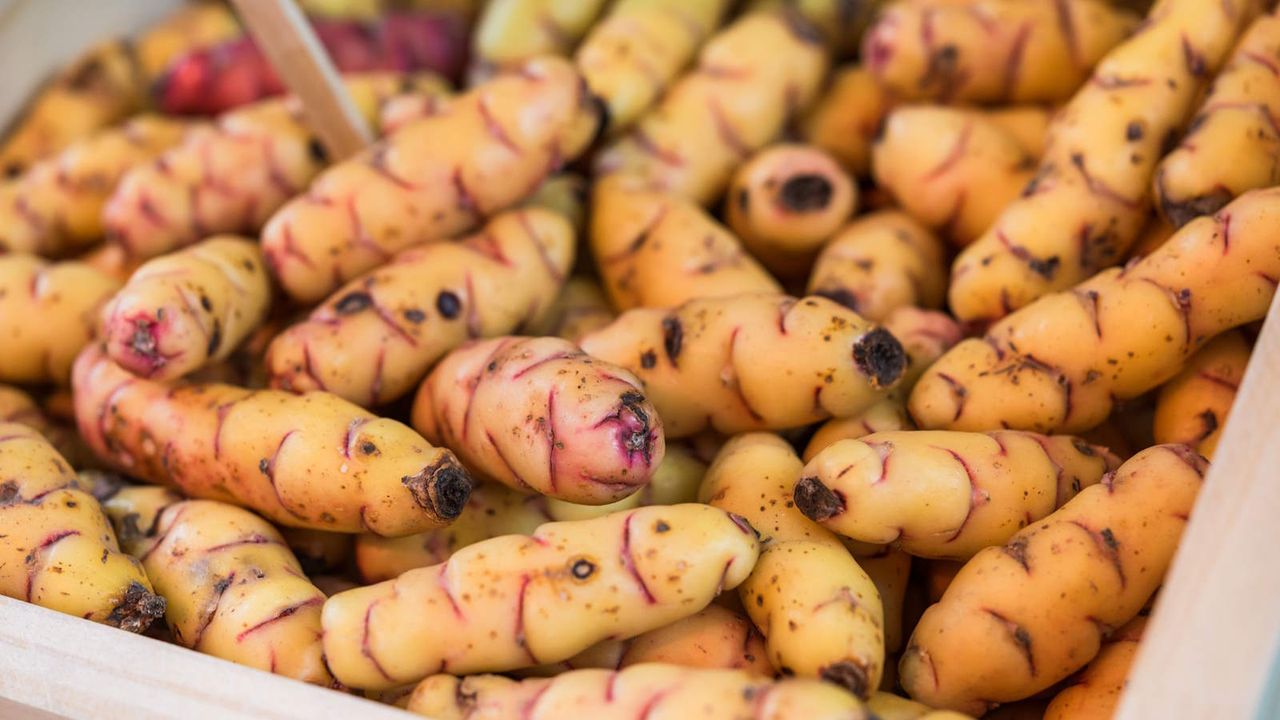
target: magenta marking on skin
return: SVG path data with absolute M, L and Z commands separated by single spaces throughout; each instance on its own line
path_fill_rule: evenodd
M 668 693 L 668 690 L 664 690 L 654 693 L 640 710 L 637 720 L 650 720 L 651 716 L 656 712 L 660 703 L 664 700 Z
M 226 418 L 235 403 L 226 403 L 217 406 L 215 410 L 216 420 L 215 432 L 213 440 L 214 459 L 220 459 L 221 455 L 221 443 L 220 438 Z
M 1079 46 L 1079 40 L 1071 10 L 1067 0 L 1054 0 L 1057 22 L 1067 46 L 1073 63 L 1077 67 L 1085 67 Z
M 313 381 L 317 389 L 323 391 L 327 390 L 325 383 L 321 380 L 320 376 L 314 372 L 311 355 L 309 349 L 309 341 L 304 340 L 302 344 L 303 360 L 303 373 Z
M 486 439 L 494 450 L 496 455 L 518 485 L 531 490 L 536 489 L 525 481 L 510 462 L 492 434 L 486 430 L 485 435 Z M 555 477 L 549 479 L 551 489 L 555 490 Z
M 549 682 L 536 691 L 534 695 L 529 700 L 521 709 L 520 720 L 532 720 L 535 714 L 536 707 L 545 694 L 552 688 Z
M 103 443 L 109 447 L 113 444 L 106 426 L 107 418 L 113 407 L 116 401 L 116 396 L 126 389 L 136 381 L 133 377 L 123 381 L 109 392 L 105 397 L 97 418 L 98 431 L 102 438 Z
M 34 211 L 30 206 L 25 196 L 19 195 L 14 201 L 13 206 L 16 212 L 31 228 L 35 233 L 43 233 L 46 226 L 46 219 Z
M 537 252 L 540 260 L 546 269 L 549 276 L 558 283 L 564 280 L 564 272 L 555 265 L 548 253 L 547 248 L 538 236 L 528 218 L 526 213 L 521 212 L 516 216 Z
M 465 277 L 466 301 L 466 325 L 469 338 L 474 339 L 480 337 L 481 333 L 481 325 L 478 313 L 478 299 L 474 290 L 474 285 L 471 273 L 468 271 Z
M 642 152 L 652 157 L 661 163 L 676 168 L 684 167 L 684 159 L 674 152 L 660 147 L 642 127 L 637 127 L 631 131 L 631 139 L 634 145 Z
M 28 564 L 34 565 L 36 557 L 40 552 L 44 550 L 63 539 L 68 537 L 81 535 L 80 531 L 70 530 L 66 530 L 51 534 L 48 536 L 28 554 Z M 34 582 L 37 568 L 33 567 L 28 569 L 25 593 L 25 598 L 30 603 L 32 595 Z
M 283 227 L 281 235 L 282 239 L 282 250 L 285 257 L 289 257 L 295 259 L 308 268 L 312 269 L 316 268 L 311 258 L 299 250 L 296 238 L 293 232 L 292 223 L 286 222 Z
M 1100 322 L 1099 303 L 1100 295 L 1095 291 L 1085 291 L 1073 288 L 1072 292 L 1092 321 L 1096 336 L 1100 339 L 1104 336 Z
M 179 509 L 160 535 L 153 540 L 149 548 L 138 558 L 140 562 L 145 562 L 157 550 L 161 547 L 173 529 L 179 525 L 188 508 L 185 506 Z M 162 515 L 167 510 L 169 506 L 167 506 L 157 514 L 152 526 L 148 531 L 148 535 L 152 533 L 160 524 Z
M 1031 645 L 1031 638 L 1025 629 L 1002 614 L 989 608 L 982 608 L 985 612 L 1004 625 L 1019 650 L 1028 664 L 1030 674 L 1033 678 L 1038 674 Z
M 921 179 L 927 182 L 937 179 L 955 166 L 963 157 L 970 141 L 973 125 L 973 121 L 967 121 L 953 146 L 940 163 L 926 173 Z
M 975 510 L 988 502 L 987 496 L 983 494 L 971 468 L 965 459 L 952 449 L 933 446 L 937 449 L 946 452 L 961 466 L 965 473 L 970 487 L 970 500 L 969 507 L 963 520 L 953 533 L 945 542 L 953 542 L 960 536 L 973 514 Z
M 731 124 L 719 103 L 712 99 L 708 104 L 718 137 L 725 146 L 742 159 L 751 155 L 752 147 L 741 138 Z
M 606 703 L 612 703 L 615 699 L 615 695 L 616 685 L 619 674 L 615 669 L 614 671 L 610 672 L 605 684 L 605 699 Z
M 343 449 L 343 456 L 349 460 L 352 456 L 352 450 L 358 430 L 366 424 L 368 420 L 364 418 L 356 418 L 351 421 L 347 427 L 342 445 Z
M 640 251 L 645 245 L 660 224 L 668 214 L 670 206 L 664 203 L 660 208 L 628 245 L 625 249 L 604 257 L 599 258 L 598 262 L 604 264 L 611 264 L 627 260 Z
M 1111 188 L 1101 180 L 1092 176 L 1087 169 L 1084 157 L 1080 155 L 1072 155 L 1072 164 L 1077 168 L 1091 193 L 1111 200 L 1130 210 L 1141 210 L 1141 202 L 1124 196 Z
M 571 359 L 577 357 L 579 353 L 561 352 L 540 359 L 530 364 L 516 372 L 511 379 L 519 379 L 528 373 L 546 364 L 561 360 Z
M 780 335 L 785 336 L 788 334 L 786 326 L 786 322 L 790 312 L 795 305 L 795 300 L 788 299 L 779 303 L 777 309 L 777 325 Z
M 1150 78 L 1125 78 L 1113 76 L 1094 76 L 1091 81 L 1095 85 L 1105 90 L 1119 90 L 1140 87 L 1144 87 L 1150 85 L 1152 81 Z
M 494 261 L 505 267 L 514 267 L 514 263 L 504 254 L 500 245 L 489 232 L 482 232 L 459 245 L 462 248 Z
M 378 244 L 368 233 L 360 217 L 355 204 L 356 195 L 352 195 L 347 198 L 345 205 L 347 215 L 353 234 L 354 245 L 370 250 L 382 263 L 391 259 L 392 254 Z
M 533 665 L 541 664 L 529 647 L 525 633 L 525 621 L 524 617 L 527 594 L 527 588 L 531 581 L 530 575 L 521 576 L 517 599 L 514 637 L 517 643 L 527 654 Z
M 751 405 L 743 391 L 740 384 L 735 377 L 734 381 L 732 384 L 736 396 L 750 417 L 757 422 L 763 422 L 763 417 Z M 731 364 L 738 335 L 742 328 L 738 326 L 731 332 L 727 354 L 730 359 Z
M 389 148 L 384 144 L 379 144 L 374 149 L 367 164 L 372 170 L 392 184 L 399 190 L 411 192 L 418 190 L 418 186 L 393 172 L 386 164 L 386 155 Z
M 634 579 L 648 604 L 656 604 L 656 600 L 637 568 L 632 554 L 631 541 L 631 525 L 635 513 L 630 513 L 624 522 L 620 555 L 623 566 Z
M 1243 51 L 1241 56 L 1251 61 L 1264 67 L 1275 76 L 1280 77 L 1280 67 L 1270 58 L 1254 51 Z
M 1004 457 L 1008 455 L 1008 449 L 1003 440 L 1004 432 L 997 431 L 988 433 L 988 435 L 996 444 L 999 449 L 998 455 Z
M 1108 528 L 1098 532 L 1077 520 L 1068 521 L 1087 533 L 1098 549 L 1109 561 L 1116 571 L 1122 588 L 1128 585 L 1122 562 L 1119 556 L 1119 545 Z
M 469 214 L 475 215 L 481 213 L 474 197 L 463 179 L 461 167 L 456 167 L 451 176 L 451 184 L 457 196 L 457 207 L 462 211 Z
M 316 597 L 286 607 L 281 610 L 274 616 L 258 623 L 242 631 L 236 635 L 236 642 L 242 642 L 244 638 L 262 628 L 282 620 L 305 608 L 322 605 L 325 599 L 321 597 Z
M 1016 86 L 1021 72 L 1023 56 L 1032 30 L 1032 26 L 1029 22 L 1021 25 L 1015 38 L 1009 55 L 1006 59 L 1002 93 L 1006 100 L 1011 97 Z
M 379 601 L 374 601 L 367 607 L 364 619 L 361 641 L 361 653 L 381 676 L 389 682 L 394 682 L 393 678 L 383 667 L 374 655 L 370 643 L 370 632 L 371 616 L 374 609 L 377 605 Z
M 298 194 L 298 189 L 285 175 L 274 152 L 274 145 L 269 138 L 263 137 L 261 146 L 263 165 L 267 170 L 267 181 L 278 191 L 281 198 L 290 198 Z
M 233 583 L 237 572 L 231 571 L 226 577 L 221 579 L 214 584 L 216 595 L 213 599 L 212 606 L 202 620 L 189 647 L 198 650 L 207 629 L 217 614 L 221 600 L 226 590 Z
M 418 347 L 418 341 L 397 322 L 394 315 L 374 299 L 371 302 L 371 308 L 376 316 L 391 330 L 393 335 L 399 338 L 411 347 Z
M 1196 373 L 1196 376 L 1214 384 L 1232 391 L 1238 391 L 1240 385 L 1227 379 L 1216 376 L 1206 371 L 1202 370 Z
M 54 487 L 49 488 L 28 498 L 24 501 L 19 500 L 27 504 L 36 504 L 47 496 L 53 493 L 70 488 L 74 488 L 74 484 L 69 483 Z M 4 438 L 0 438 L 0 442 L 3 442 L 16 439 L 29 439 L 29 436 L 9 436 Z
M 1230 247 L 1230 233 L 1232 217 L 1231 213 L 1222 213 L 1217 218 L 1221 226 L 1223 249 L 1222 253 L 1224 256 L 1228 254 Z
M 454 596 L 448 582 L 447 570 L 448 568 L 448 559 L 441 564 L 438 579 L 439 586 L 449 602 L 455 617 L 461 621 L 466 619 L 461 607 Z
M 520 155 L 520 149 L 512 140 L 493 114 L 487 102 L 487 96 L 482 94 L 477 100 L 477 108 L 485 127 L 486 132 L 514 155 Z
M 952 420 L 953 422 L 958 421 L 963 411 L 965 403 L 967 399 L 967 391 L 961 383 L 951 376 L 945 373 L 939 372 L 936 376 L 948 385 L 956 404 L 956 408 Z
M 548 393 L 546 410 L 546 424 L 548 448 L 548 480 L 553 493 L 557 488 L 557 477 L 556 454 L 558 442 L 555 427 L 555 404 L 556 388 L 553 387 Z
M 288 439 L 298 431 L 294 429 L 287 432 L 282 436 L 276 449 L 271 457 L 258 467 L 267 479 L 277 501 L 281 508 L 291 515 L 301 520 L 308 520 L 308 518 L 289 507 L 282 497 L 276 484 L 275 475 L 276 463 Z
M 384 343 L 379 348 L 374 367 L 374 375 L 370 383 L 370 404 L 375 404 L 380 398 L 383 386 L 383 381 L 385 366 L 386 347 Z

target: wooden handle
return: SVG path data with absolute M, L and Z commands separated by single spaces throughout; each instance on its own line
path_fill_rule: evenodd
M 268 59 L 287 87 L 300 101 L 307 120 L 333 158 L 342 159 L 357 153 L 373 140 L 373 134 L 356 109 L 334 66 L 305 17 L 292 0 L 232 0 L 241 18 Z
M 1277 293 L 1254 351 L 1197 503 L 1141 644 L 1118 714 L 1117 720 L 1147 720 L 1151 718 L 1233 718 L 1244 720 L 1280 717 L 1276 706 L 1277 652 L 1280 648 L 1280 297 Z

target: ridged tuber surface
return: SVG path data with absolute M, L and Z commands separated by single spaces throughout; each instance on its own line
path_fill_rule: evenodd
M 1051 701 L 1044 714 L 1044 720 L 1109 720 L 1113 717 L 1126 686 L 1127 677 L 1139 647 L 1148 620 L 1144 617 L 1137 617 L 1108 638 L 1099 653 L 1077 677 L 1071 680 Z
M 467 340 L 505 335 L 537 316 L 553 302 L 574 260 L 574 234 L 567 220 L 554 212 L 539 208 L 506 211 L 494 217 L 478 232 L 458 241 L 427 244 L 400 252 L 391 262 L 347 283 L 330 296 L 304 320 L 286 329 L 272 342 L 266 359 L 274 387 L 297 392 L 323 390 L 366 406 L 380 405 L 411 391 L 438 359 Z
M 471 488 L 471 478 L 449 451 L 433 447 L 405 425 L 373 415 L 326 392 L 299 396 L 277 391 L 252 391 L 220 384 L 183 384 L 172 386 L 141 379 L 114 365 L 97 347 L 89 347 L 77 361 L 74 383 L 77 423 L 84 439 L 100 457 L 143 481 L 175 486 L 188 496 L 244 505 L 280 524 L 341 532 L 372 532 L 385 535 L 405 535 L 446 525 L 461 512 Z
M 151 261 L 139 268 L 103 310 L 102 338 L 109 356 L 119 365 L 137 376 L 158 381 L 174 380 L 207 365 L 225 360 L 264 322 L 268 314 L 272 291 L 262 253 L 255 241 L 231 236 L 219 236 Z
M 1084 431 L 1099 424 L 1110 414 L 1117 400 L 1133 399 L 1176 375 L 1184 361 L 1220 332 L 1264 317 L 1280 277 L 1280 241 L 1272 230 L 1280 217 L 1280 188 L 1248 192 L 1214 216 L 1192 221 L 1150 255 L 1122 269 L 1110 269 L 1068 291 L 1049 295 L 995 324 L 984 338 L 964 340 L 929 368 L 913 390 L 908 408 L 920 426 L 929 429 L 984 430 L 1003 427 L 1048 433 Z
M 891 397 L 878 402 L 862 412 L 846 418 L 834 418 L 823 423 L 809 440 L 802 455 L 803 461 L 807 463 L 823 450 L 844 439 L 857 439 L 874 433 L 916 429 L 911 420 L 901 399 Z
M 1141 451 L 1098 485 L 1086 489 L 1056 512 L 1019 532 L 1006 545 L 985 549 L 965 565 L 937 604 L 930 607 L 918 623 L 900 665 L 902 685 L 912 697 L 928 705 L 981 715 L 994 704 L 1023 699 L 1054 685 L 1089 662 L 1098 652 L 1105 637 L 1137 615 L 1160 584 L 1172 558 L 1202 482 L 1207 463 L 1186 446 L 1164 445 Z
M 908 356 L 895 336 L 834 302 L 816 296 L 798 299 L 777 295 L 752 294 L 716 299 L 694 300 L 672 310 L 640 308 L 626 312 L 611 325 L 582 339 L 580 345 L 589 354 L 630 370 L 646 385 L 646 395 L 659 411 L 667 438 L 689 437 L 709 428 L 726 435 L 749 430 L 797 427 L 834 416 L 851 416 L 875 403 L 903 376 Z
M 431 442 L 451 448 L 474 474 L 521 491 L 582 504 L 605 505 L 631 495 L 648 483 L 665 454 L 662 423 L 636 376 L 617 366 L 591 358 L 571 342 L 557 338 L 527 338 L 508 336 L 467 344 L 451 352 L 433 370 L 418 390 L 412 413 L 413 426 Z
M 750 0 L 746 5 L 747 12 L 775 8 L 789 8 L 813 25 L 837 57 L 852 56 L 858 52 L 861 37 L 875 16 L 885 4 L 887 0 Z
M 471 52 L 472 79 L 483 79 L 497 72 L 511 69 L 538 56 L 569 56 L 575 46 L 592 27 L 598 16 L 607 3 L 603 0 L 493 0 L 487 4 L 474 29 Z
M 878 134 L 884 118 L 895 101 L 870 72 L 860 65 L 847 65 L 835 72 L 830 85 L 799 122 L 799 135 L 804 141 L 829 153 L 851 174 L 859 178 L 868 177 L 871 167 L 871 150 L 874 138 Z
M 658 464 L 649 483 L 624 499 L 605 505 L 588 505 L 571 503 L 551 498 L 546 499 L 546 511 L 552 520 L 560 521 L 588 519 L 635 507 L 671 505 L 697 501 L 698 489 L 707 468 L 707 463 L 701 460 L 690 443 L 668 443 L 662 462 Z
M 446 563 L 407 572 L 394 580 L 334 595 L 323 610 L 324 644 L 328 663 L 338 680 L 351 687 L 386 690 L 444 670 L 461 673 L 510 670 L 564 660 L 608 637 L 626 639 L 702 610 L 718 592 L 736 587 L 752 569 L 759 551 L 755 534 L 744 520 L 707 506 L 688 504 L 632 510 L 592 520 L 545 524 L 529 536 L 510 535 L 483 541 L 456 552 Z
M 1179 374 L 1161 388 L 1156 400 L 1153 433 L 1156 443 L 1180 443 L 1189 445 L 1211 461 L 1251 356 L 1251 345 L 1240 331 L 1231 331 L 1218 336 L 1189 359 Z
M 690 668 L 738 670 L 765 677 L 773 677 L 775 672 L 767 657 L 763 637 L 747 616 L 719 605 L 713 604 L 695 614 L 635 637 L 628 641 L 616 669 L 620 669 L 646 663 L 664 663 Z
M 406 125 L 384 141 L 320 174 L 306 193 L 285 204 L 269 221 L 261 234 L 265 253 L 285 292 L 301 303 L 316 302 L 349 280 L 389 261 L 395 253 L 417 243 L 447 238 L 475 227 L 485 218 L 522 200 L 590 143 L 598 127 L 598 114 L 576 71 L 567 61 L 549 57 L 532 61 L 514 73 L 502 75 L 448 102 L 439 113 Z

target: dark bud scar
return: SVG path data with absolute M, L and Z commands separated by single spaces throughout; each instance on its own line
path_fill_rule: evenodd
M 1144 132 L 1141 123 L 1135 120 L 1129 123 L 1126 128 L 1126 139 L 1129 141 L 1135 141 L 1139 140 L 1144 136 Z
M 445 290 L 440 292 L 437 298 L 436 305 L 438 312 L 447 319 L 454 319 L 461 313 L 462 305 L 460 298 L 452 291 Z
M 584 559 L 579 559 L 574 561 L 571 567 L 571 572 L 575 579 L 584 580 L 593 574 L 596 568 L 594 564 L 588 560 Z
M 354 291 L 344 296 L 337 301 L 334 306 L 335 311 L 340 315 L 348 315 L 365 310 L 372 305 L 372 298 L 367 292 L 359 291 Z
M 413 308 L 403 311 L 403 317 L 408 321 L 415 324 L 419 324 L 425 320 L 425 313 L 421 310 L 416 308 Z
M 827 178 L 817 174 L 801 174 L 788 179 L 779 189 L 778 200 L 783 209 L 799 213 L 821 211 L 829 206 L 835 189 Z
M 884 328 L 877 328 L 858 339 L 853 348 L 853 357 L 858 370 L 869 378 L 873 387 L 880 388 L 887 388 L 899 380 L 907 367 L 907 357 L 900 341 Z
M 106 624 L 134 633 L 139 633 L 149 627 L 154 620 L 164 615 L 166 604 L 165 599 L 152 593 L 139 583 L 135 581 L 130 584 L 121 600 L 107 617 Z
M 319 164 L 328 164 L 329 160 L 327 151 L 318 138 L 313 137 L 309 139 L 307 146 L 308 153 L 315 162 Z
M 750 203 L 750 193 L 747 189 L 743 188 L 738 191 L 736 198 L 739 208 L 744 213 L 748 210 Z
M 820 671 L 820 677 L 825 681 L 838 685 L 864 700 L 868 698 L 870 691 L 868 674 L 865 667 L 852 661 L 846 660 L 829 665 Z
M 681 351 L 683 336 L 683 328 L 679 318 L 671 315 L 662 319 L 663 339 L 664 349 L 670 362 L 675 366 L 677 358 Z
M 206 354 L 211 357 L 214 356 L 220 347 L 223 339 L 221 325 L 219 320 L 214 319 L 213 326 L 208 339 L 206 350 Z
M 1028 265 L 1031 270 L 1046 279 L 1052 279 L 1056 271 L 1060 264 L 1060 260 L 1058 256 L 1053 256 L 1047 259 L 1031 258 L 1028 261 Z
M 653 350 L 645 350 L 640 357 L 640 364 L 643 369 L 652 369 L 656 364 L 657 359 L 656 354 Z
M 823 521 L 845 512 L 845 504 L 841 496 L 828 488 L 817 477 L 807 477 L 802 479 L 796 484 L 793 495 L 796 506 L 806 517 L 816 521 Z
M 364 441 L 360 446 L 360 450 L 363 454 L 367 455 L 371 455 L 379 451 L 374 443 L 368 441 Z
M 450 454 L 424 468 L 419 474 L 402 477 L 402 482 L 410 492 L 415 502 L 430 514 L 436 517 L 450 520 L 456 518 L 462 511 L 470 495 L 473 485 L 472 479 L 464 468 Z
M 655 523 L 654 528 L 655 532 L 660 534 L 668 532 L 670 528 L 669 524 L 664 521 L 660 520 Z
M 23 166 L 15 162 L 6 165 L 3 171 L 3 177 L 6 179 L 12 179 L 18 177 L 23 173 Z

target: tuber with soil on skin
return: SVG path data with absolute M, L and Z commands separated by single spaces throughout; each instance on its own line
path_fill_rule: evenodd
M 618 366 L 593 359 L 569 341 L 553 338 L 525 338 L 510 336 L 466 344 L 445 356 L 422 384 L 413 403 L 412 424 L 428 441 L 453 449 L 465 466 L 482 479 L 501 483 L 519 491 L 582 504 L 602 505 L 618 501 L 647 485 L 665 455 L 665 444 L 661 421 L 637 378 Z
M 1118 401 L 1135 398 L 1176 376 L 1186 360 L 1219 333 L 1264 317 L 1280 280 L 1280 241 L 1272 230 L 1280 216 L 1280 188 L 1248 192 L 1212 217 L 1201 217 L 1181 229 L 1153 253 L 1123 268 L 1110 269 L 1070 290 L 1049 295 L 993 325 L 984 338 L 964 340 L 926 370 L 910 395 L 909 410 L 922 429 L 978 430 L 1000 427 L 1048 433 L 1080 432 L 1096 426 L 1108 417 Z
M 166 604 L 165 619 L 176 643 L 202 653 L 313 684 L 330 686 L 334 684 L 323 657 L 320 636 L 320 612 L 325 595 L 303 575 L 302 567 L 273 525 L 242 508 L 211 500 L 185 500 L 166 488 L 134 486 L 120 488 L 102 501 L 120 536 L 128 538 L 129 553 L 140 560 Z
M 723 213 L 729 227 L 743 242 L 748 251 L 780 278 L 799 278 L 808 271 L 821 248 L 857 210 L 857 190 L 851 179 L 833 159 L 821 150 L 800 144 L 777 144 L 762 150 L 745 161 L 734 174 L 727 192 Z
M 631 370 L 644 384 L 647 396 L 659 412 L 668 438 L 689 437 L 707 429 L 726 434 L 762 429 L 780 429 L 797 427 L 831 417 L 853 415 L 880 400 L 900 379 L 908 366 L 905 350 L 893 335 L 833 301 L 818 297 L 796 299 L 780 295 L 748 294 L 724 298 L 693 300 L 672 310 L 643 308 L 626 311 L 612 325 L 582 338 L 580 345 L 588 354 Z
M 1241 331 L 1230 331 L 1218 336 L 1188 360 L 1180 373 L 1161 388 L 1156 399 L 1153 432 L 1155 443 L 1186 443 L 1208 459 L 1212 459 L 1251 356 L 1251 344 Z
M 759 550 L 755 533 L 744 520 L 709 506 L 689 504 L 631 510 L 591 520 L 544 524 L 530 536 L 508 535 L 480 542 L 456 552 L 443 564 L 410 571 L 394 580 L 337 594 L 326 602 L 322 615 L 325 655 L 335 677 L 347 687 L 385 689 L 414 682 L 443 669 L 464 674 L 512 670 L 566 659 L 607 638 L 625 639 L 665 625 L 703 609 L 722 590 L 735 588 L 750 572 Z
M 228 359 L 262 324 L 268 315 L 272 290 L 259 245 L 248 239 L 231 236 L 217 236 L 177 252 L 150 261 L 133 272 L 129 280 L 104 308 L 101 334 L 108 356 L 123 368 L 140 377 L 157 381 L 174 380 L 213 363 Z
M 722 297 L 752 292 L 781 292 L 781 285 L 753 258 L 746 252 L 738 238 L 696 203 L 650 188 L 634 177 L 616 176 L 602 179 L 595 184 L 590 225 L 590 247 L 604 287 L 614 307 L 623 310 L 639 307 L 672 307 L 697 298 Z
M 1087 664 L 1098 653 L 1106 636 L 1134 618 L 1147 603 L 1164 578 L 1202 482 L 1208 463 L 1184 445 L 1158 445 L 1137 454 L 1099 484 L 1086 489 L 1054 513 L 1017 533 L 1005 545 L 984 549 L 963 566 L 938 603 L 927 609 L 916 628 L 900 663 L 901 683 L 912 697 L 931 706 L 981 715 L 996 704 L 1024 699 L 1050 687 Z
M 139 634 L 165 612 L 165 600 L 156 594 L 141 564 L 121 551 L 114 532 L 98 501 L 78 483 L 75 473 L 52 445 L 36 431 L 23 424 L 4 422 L 0 424 L 0 523 L 0 594 Z
M 141 379 L 116 366 L 94 345 L 77 359 L 74 381 L 76 418 L 81 435 L 101 459 L 141 480 L 179 488 L 187 496 L 243 505 L 282 525 L 340 532 L 371 532 L 389 536 L 405 535 L 443 526 L 458 516 L 465 504 L 473 482 L 451 452 L 431 446 L 407 426 L 379 417 L 327 393 L 294 394 L 267 390 L 253 391 L 223 384 L 164 384 Z
M 918 557 L 966 560 L 984 548 L 1002 544 L 1016 532 L 1046 516 L 1119 465 L 1119 460 L 1105 449 L 1069 436 L 1047 436 L 1011 431 L 972 433 L 937 431 L 902 431 L 872 434 L 856 440 L 841 440 L 816 455 L 804 468 L 793 494 L 796 507 L 807 517 L 844 536 L 865 543 L 890 544 Z
M 296 392 L 325 391 L 368 407 L 384 404 L 410 392 L 442 356 L 469 340 L 506 335 L 539 315 L 552 304 L 574 260 L 575 245 L 573 229 L 559 213 L 539 208 L 510 210 L 494 217 L 479 231 L 458 241 L 425 244 L 399 253 L 389 263 L 354 279 L 339 289 L 301 321 L 285 330 L 271 342 L 266 359 L 273 387 Z
M 448 102 L 440 112 L 403 126 L 392 136 L 352 158 L 336 164 L 316 178 L 307 191 L 285 204 L 271 218 L 261 234 L 264 251 L 281 287 L 298 303 L 315 303 L 347 282 L 390 260 L 394 254 L 417 243 L 439 240 L 473 229 L 487 217 L 513 205 L 535 192 L 542 182 L 584 151 L 599 129 L 599 113 L 575 69 L 565 60 L 548 57 L 532 60 L 516 72 L 501 75 Z

